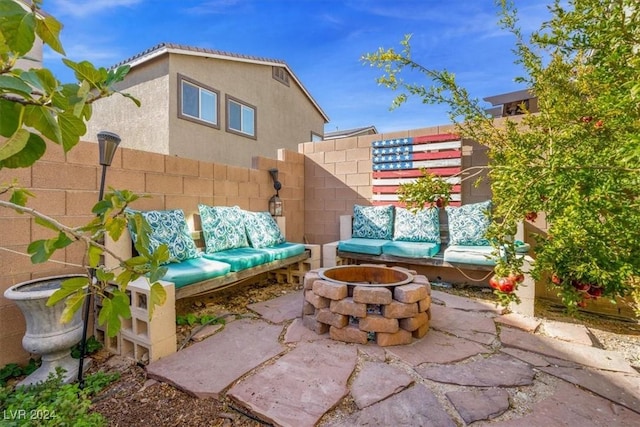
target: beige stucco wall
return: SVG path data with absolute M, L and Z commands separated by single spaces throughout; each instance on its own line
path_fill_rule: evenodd
M 283 186 L 280 195 L 284 203 L 287 241 L 303 242 L 304 216 L 299 214 L 303 208 L 304 186 L 304 156 L 296 152 L 281 150 L 278 154 L 280 160 L 259 157 L 254 160 L 255 169 L 217 163 L 212 163 L 122 148 L 117 151 L 112 165 L 108 171 L 106 185 L 116 188 L 131 190 L 151 197 L 138 200 L 131 206 L 138 209 L 183 209 L 191 226 L 199 203 L 230 206 L 237 205 L 244 209 L 255 211 L 267 211 L 269 198 L 275 193 L 268 169 L 279 168 L 279 178 Z M 101 169 L 98 164 L 97 143 L 82 142 L 65 156 L 59 146 L 50 144 L 44 157 L 27 169 L 0 169 L 0 183 L 9 183 L 16 177 L 21 185 L 31 190 L 36 195 L 27 205 L 71 226 L 80 226 L 92 220 L 91 209 L 97 200 Z M 26 215 L 21 215 L 7 209 L 0 209 L 0 333 L 0 366 L 13 362 L 26 362 L 28 355 L 22 348 L 21 340 L 25 330 L 24 318 L 15 304 L 4 298 L 3 293 L 8 287 L 29 279 L 83 271 L 79 268 L 59 263 L 79 264 L 84 250 L 76 243 L 54 255 L 51 262 L 34 265 L 25 254 L 28 245 L 32 240 L 53 237 L 53 232 L 37 225 Z
M 104 129 L 118 133 L 123 138 L 124 147 L 138 148 L 165 154 L 250 168 L 253 156 L 275 157 L 278 149 L 282 148 L 297 151 L 298 144 L 310 140 L 312 132 L 323 135 L 324 118 L 292 77 L 289 87 L 272 78 L 272 67 L 268 65 L 177 54 L 171 54 L 168 61 L 166 55 L 146 62 L 132 69 L 127 77 L 126 85 L 119 85 L 120 90 L 130 93 L 141 101 L 142 107 L 138 108 L 128 100 L 118 96 L 99 101 L 94 107 L 94 114 L 89 123 L 86 139 L 95 141 L 97 132 Z M 219 129 L 178 118 L 178 74 L 219 91 Z M 225 94 L 256 107 L 257 113 L 256 139 L 245 137 L 226 131 L 226 111 Z
M 104 130 L 114 132 L 122 138 L 121 146 L 125 148 L 132 148 L 162 154 L 169 154 L 169 100 L 168 95 L 170 88 L 168 72 L 168 63 L 156 60 L 149 63 L 135 73 L 131 73 L 126 85 L 118 86 L 118 90 L 131 95 L 141 102 L 140 108 L 130 99 L 117 95 L 97 101 L 93 106 L 93 115 L 87 125 L 87 132 L 83 139 L 89 141 L 97 141 L 97 132 Z

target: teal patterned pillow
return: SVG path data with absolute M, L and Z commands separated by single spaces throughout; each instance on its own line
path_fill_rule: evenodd
M 193 240 L 183 211 L 179 209 L 173 210 L 151 211 L 138 211 L 148 223 L 151 229 L 149 237 L 149 251 L 153 253 L 162 244 L 167 244 L 170 256 L 168 262 L 178 262 L 193 258 L 197 258 L 201 256 Z M 131 228 L 130 229 L 133 241 L 137 241 L 137 237 Z M 130 213 L 137 212 L 129 210 Z
M 449 206 L 445 207 L 448 217 L 449 245 L 482 246 L 487 246 L 491 244 L 485 236 L 491 221 L 490 217 L 491 201 L 486 201 L 480 203 L 470 204 L 459 207 L 453 207 Z
M 271 247 L 285 242 L 285 239 L 280 230 L 277 224 L 269 212 L 254 212 L 244 211 L 245 217 L 245 227 L 247 236 L 252 247 L 256 248 Z
M 248 243 L 244 224 L 245 218 L 244 212 L 238 206 L 230 207 L 215 207 L 199 204 L 199 209 L 207 253 L 213 253 L 228 249 L 247 247 Z
M 357 238 L 382 239 L 391 240 L 393 233 L 393 216 L 394 208 L 392 205 L 380 206 L 368 206 L 354 205 L 354 213 L 352 237 Z
M 437 208 L 425 208 L 414 213 L 408 209 L 397 207 L 395 208 L 394 231 L 393 239 L 399 241 L 422 242 L 441 243 L 439 219 L 439 213 Z

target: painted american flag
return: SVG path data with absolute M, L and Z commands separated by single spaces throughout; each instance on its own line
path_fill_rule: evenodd
M 429 172 L 444 178 L 453 185 L 451 201 L 451 205 L 459 206 L 461 202 L 461 188 L 459 175 L 462 165 L 462 143 L 458 135 L 450 134 L 432 135 L 372 141 L 372 151 L 373 173 L 372 177 L 373 193 L 372 204 L 377 205 L 393 204 L 401 207 L 403 205 L 398 200 L 397 190 L 401 184 L 413 182 L 422 175 L 420 169 L 424 168 Z

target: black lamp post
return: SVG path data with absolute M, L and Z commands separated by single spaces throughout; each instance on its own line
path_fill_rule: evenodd
M 278 179 L 278 168 L 269 169 L 269 172 L 274 184 L 274 189 L 276 190 L 276 194 L 271 197 L 269 201 L 269 211 L 272 216 L 282 216 L 283 212 L 283 205 L 282 201 L 279 197 L 279 191 L 282 187 L 282 185 Z
M 102 167 L 102 171 L 99 192 L 98 201 L 103 200 L 107 168 L 111 165 L 114 156 L 121 139 L 117 134 L 105 131 L 97 133 L 99 150 L 99 162 Z M 87 287 L 84 310 L 84 320 L 82 338 L 80 345 L 80 353 L 78 379 L 80 389 L 84 388 L 84 380 L 83 376 L 84 364 L 84 358 L 86 354 L 86 345 L 87 339 L 89 318 L 91 305 L 91 294 L 90 287 Z M 93 281 L 96 273 L 91 268 L 90 275 L 90 280 Z

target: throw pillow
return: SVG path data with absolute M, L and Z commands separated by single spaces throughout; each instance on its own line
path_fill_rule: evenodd
M 169 250 L 169 258 L 168 262 L 178 262 L 193 258 L 197 258 L 201 255 L 198 250 L 193 240 L 183 211 L 179 209 L 174 210 L 140 211 L 135 211 L 129 210 L 130 214 L 134 212 L 140 213 L 150 226 L 151 230 L 149 237 L 149 245 L 148 250 L 153 253 L 162 244 L 166 244 Z M 133 240 L 137 242 L 137 237 L 130 226 L 130 232 Z
M 352 237 L 357 238 L 382 239 L 391 240 L 393 233 L 393 216 L 394 208 L 392 205 L 380 206 L 368 206 L 354 205 L 354 212 Z
M 285 242 L 285 239 L 280 230 L 276 222 L 270 214 L 269 212 L 254 212 L 244 211 L 245 219 L 245 227 L 247 236 L 252 247 L 256 248 L 271 247 Z
M 422 242 L 441 243 L 439 217 L 439 212 L 437 208 L 426 208 L 415 212 L 398 206 L 395 210 L 394 229 L 393 239 L 399 241 Z
M 449 241 L 449 245 L 482 246 L 487 246 L 491 244 L 486 237 L 486 233 L 490 224 L 490 217 L 491 201 L 465 205 L 458 207 L 453 207 L 449 206 L 445 207 L 448 217 Z
M 238 206 L 230 207 L 215 207 L 202 204 L 198 204 L 207 253 L 213 253 L 228 249 L 247 247 L 248 245 L 244 222 L 245 217 L 244 213 Z

